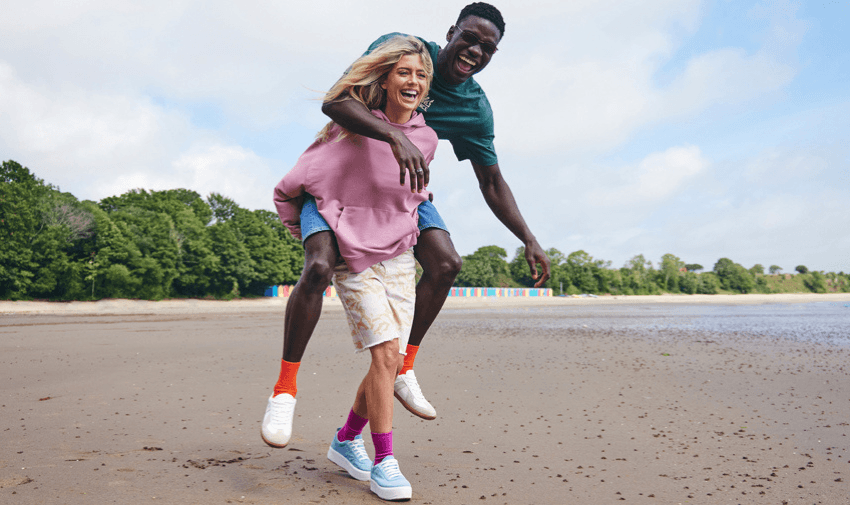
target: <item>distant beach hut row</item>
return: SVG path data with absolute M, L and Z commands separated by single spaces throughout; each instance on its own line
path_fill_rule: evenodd
M 448 296 L 461 297 L 549 297 L 553 296 L 552 289 L 548 288 L 513 288 L 471 287 L 452 287 Z
M 550 297 L 554 295 L 551 288 L 500 288 L 478 287 L 452 287 L 448 296 L 453 297 Z M 267 288 L 265 292 L 265 296 L 272 297 L 289 297 L 294 286 L 288 285 L 279 285 Z M 337 297 L 335 287 L 331 286 L 324 291 L 324 296 L 329 297 Z

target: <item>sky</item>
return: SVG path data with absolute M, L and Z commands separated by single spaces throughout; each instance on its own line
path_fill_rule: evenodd
M 850 34 L 850 1 L 513 0 L 496 3 L 506 20 L 506 32 L 490 65 L 476 76 L 493 106 L 500 167 L 531 230 L 544 248 L 556 248 L 566 255 L 579 249 L 618 268 L 639 253 L 657 265 L 666 252 L 709 269 L 723 256 L 747 267 L 779 265 L 786 273 L 802 264 L 813 270 L 850 272 Z M 72 2 L 33 0 L 5 3 L 0 21 L 0 159 L 17 161 L 45 180 L 82 199 L 97 200 L 136 188 L 152 190 L 187 188 L 202 194 L 221 193 L 246 208 L 273 210 L 272 190 L 328 119 L 320 111 L 321 95 L 377 36 L 398 30 L 444 44 L 447 32 L 466 1 L 432 0 L 413 10 L 410 3 L 384 0 L 304 2 L 281 1 L 93 0 Z M 502 246 L 510 260 L 521 243 L 492 214 L 482 197 L 469 161 L 458 162 L 446 140 L 441 142 L 431 168 L 431 190 L 459 253 L 466 256 L 485 244 Z

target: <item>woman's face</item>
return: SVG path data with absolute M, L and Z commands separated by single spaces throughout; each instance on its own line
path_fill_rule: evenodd
M 386 90 L 387 97 L 385 111 L 386 115 L 393 123 L 400 124 L 407 123 L 422 99 L 427 87 L 428 76 L 418 55 L 406 55 L 397 62 L 388 75 L 381 87 Z

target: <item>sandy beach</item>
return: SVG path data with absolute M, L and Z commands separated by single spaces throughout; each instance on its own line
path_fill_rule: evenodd
M 848 382 L 850 347 L 757 334 L 703 333 L 685 328 L 635 331 L 630 324 L 635 318 L 651 318 L 675 305 L 794 304 L 825 301 L 848 304 L 850 295 L 797 295 L 450 299 L 417 355 L 416 376 L 439 414 L 435 421 L 419 420 L 397 404 L 394 420 L 395 453 L 413 488 L 413 504 L 846 504 L 850 502 L 850 394 Z M 284 449 L 271 449 L 260 440 L 260 421 L 279 367 L 285 299 L 222 301 L 0 302 L 0 431 L 0 502 L 5 504 L 174 503 L 295 504 L 380 503 L 364 483 L 353 480 L 325 457 L 331 435 L 344 421 L 356 387 L 368 365 L 368 357 L 354 353 L 340 303 L 330 299 L 300 369 L 293 441 Z

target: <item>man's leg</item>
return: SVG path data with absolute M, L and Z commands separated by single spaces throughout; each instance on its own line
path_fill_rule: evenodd
M 338 254 L 338 249 L 334 235 L 328 231 L 322 231 L 309 236 L 305 242 L 305 264 L 300 278 L 292 292 L 287 303 L 285 316 L 283 353 L 280 376 L 269 399 L 261 430 L 262 439 L 269 445 L 275 447 L 285 447 L 291 437 L 296 391 L 296 378 L 301 359 L 321 314 L 324 292 L 330 283 Z
M 300 362 L 321 314 L 324 293 L 331 281 L 338 254 L 338 247 L 333 232 L 323 231 L 312 235 L 305 241 L 305 264 L 300 278 L 290 295 L 286 308 L 284 328 L 283 360 L 290 362 Z
M 423 269 L 423 273 L 416 287 L 416 297 L 414 317 L 407 349 L 407 354 L 402 370 L 395 383 L 395 395 L 410 412 L 424 419 L 432 420 L 437 416 L 435 410 L 422 394 L 412 368 L 415 355 L 425 335 L 439 313 L 462 265 L 462 260 L 455 249 L 449 235 L 445 230 L 437 228 L 427 228 L 421 232 L 414 253 Z

